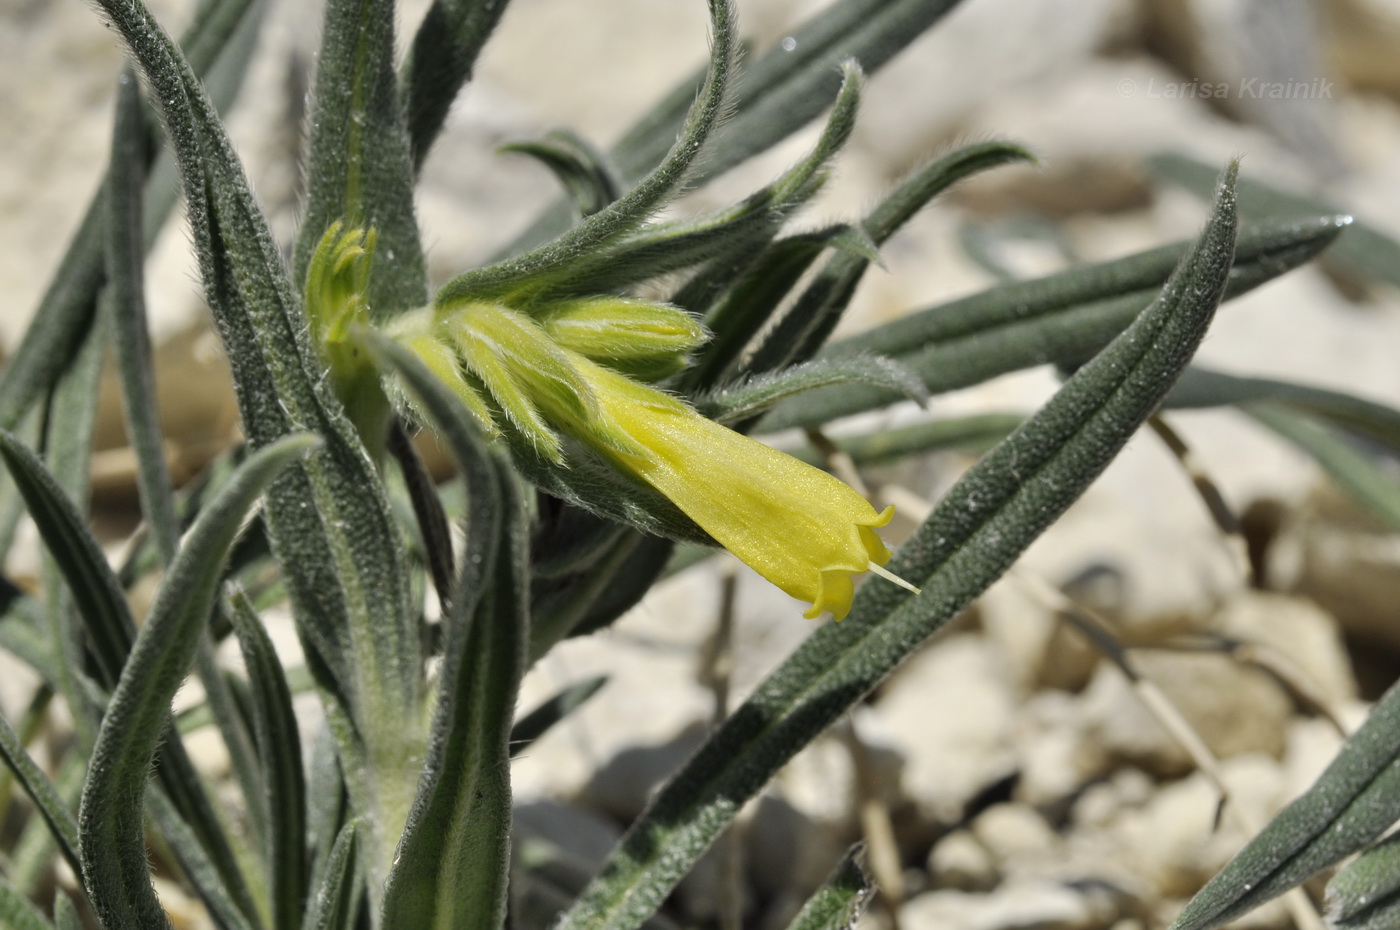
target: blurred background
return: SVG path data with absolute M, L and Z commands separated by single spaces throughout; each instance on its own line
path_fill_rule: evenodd
M 1199 182 L 1243 154 L 1242 177 L 1307 200 L 1295 212 L 1349 212 L 1376 232 L 1400 238 L 1400 3 L 1395 0 L 969 0 L 868 82 L 858 130 L 819 204 L 796 221 L 810 226 L 858 215 L 922 160 L 959 142 L 1000 136 L 1026 145 L 1041 163 L 984 173 L 936 202 L 889 244 L 844 326 L 858 328 L 998 283 L 1118 256 L 1193 235 L 1206 215 Z M 1163 922 L 1241 843 L 1241 831 L 1214 822 L 1219 793 L 1135 701 L 1123 676 L 1058 622 L 1054 609 L 1003 583 L 854 716 L 849 727 L 800 756 L 743 821 L 737 838 L 683 886 L 669 913 L 684 924 L 713 925 L 736 899 L 746 926 L 778 927 L 853 839 L 887 827 L 886 902 L 867 919 L 879 926 L 1147 930 Z M 1245 515 L 1266 581 L 1251 590 L 1176 459 L 1145 435 L 1023 560 L 1024 570 L 1074 592 L 1111 617 L 1121 642 L 1149 648 L 1200 631 L 1267 644 L 1345 724 L 1400 673 L 1400 540 L 1328 488 L 1311 461 L 1235 412 L 1210 410 L 1170 416 L 1235 511 Z M 537 163 L 495 149 L 564 124 L 605 146 L 705 58 L 704 9 L 700 0 L 514 0 L 428 163 L 417 205 L 435 281 L 489 258 L 556 195 L 555 182 Z M 718 558 L 667 583 L 610 633 L 569 644 L 532 673 L 525 704 L 585 675 L 608 674 L 610 685 L 516 766 L 522 835 L 585 876 L 661 777 L 693 747 L 714 713 L 709 651 L 729 563 Z M 0 52 L 10 76 L 0 87 L 0 352 L 15 346 L 104 167 L 119 49 L 94 12 L 82 3 L 9 0 L 0 5 Z M 1400 406 L 1400 261 L 1387 265 L 1386 239 L 1370 264 L 1339 258 L 1309 265 L 1224 307 L 1200 357 L 1222 371 L 1301 380 Z M 1260 821 L 1307 785 L 1337 748 L 1337 729 L 1276 677 L 1224 656 L 1146 648 L 1140 660 L 1221 758 L 1230 795 Z M 151 260 L 148 297 L 158 349 L 158 388 L 177 476 L 189 477 L 237 437 L 237 416 L 179 222 L 168 227 Z M 229 126 L 276 232 L 288 242 L 296 225 L 304 102 L 319 23 L 318 3 L 271 2 L 262 50 Z M 741 698 L 811 627 L 796 604 L 741 570 L 735 583 L 732 700 Z M 1052 372 L 1029 371 L 935 400 L 928 411 L 900 408 L 865 418 L 863 428 L 928 416 L 1035 409 L 1056 387 Z M 96 518 L 130 524 L 136 491 L 114 388 L 100 429 Z M 815 127 L 676 204 L 680 213 L 725 205 L 771 179 L 810 147 Z M 755 50 L 781 44 L 793 26 L 826 4 L 812 0 L 736 0 L 742 30 Z M 943 453 L 876 476 L 932 500 L 971 459 Z M 191 15 L 188 0 L 151 0 L 174 31 Z M 1240 925 L 1287 928 L 1295 918 L 1273 905 Z M 35 547 L 8 569 L 18 579 L 35 576 Z M 401 24 L 415 24 L 426 3 L 404 2 Z

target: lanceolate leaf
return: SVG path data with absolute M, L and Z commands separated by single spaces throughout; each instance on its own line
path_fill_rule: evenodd
M 437 304 L 474 297 L 487 298 L 513 292 L 526 297 L 536 289 L 547 287 L 596 250 L 635 229 L 671 196 L 687 177 L 689 169 L 723 112 L 726 90 L 734 65 L 735 41 L 730 0 L 709 0 L 712 33 L 710 66 L 704 84 L 666 158 L 632 190 L 605 209 L 589 217 L 553 241 L 526 254 L 462 274 L 446 284 L 434 299 Z
M 1329 925 L 1336 930 L 1387 930 L 1400 924 L 1400 841 L 1392 836 L 1363 853 L 1334 876 L 1327 888 L 1327 917 Z
M 1048 363 L 1076 363 L 1098 351 L 1144 309 L 1187 247 L 1182 243 L 1036 280 L 1000 286 L 919 312 L 828 347 L 821 357 L 867 352 L 891 356 L 919 374 L 930 393 L 936 394 L 978 383 L 996 375 Z M 1235 297 L 1317 256 L 1350 221 L 1337 216 L 1310 220 L 1261 223 L 1242 231 L 1225 298 Z M 816 391 L 780 405 L 761 421 L 758 432 L 819 425 L 836 418 L 881 407 L 901 399 L 892 392 L 853 387 L 837 391 Z
M 0 453 L 20 490 L 50 554 L 61 569 L 82 620 L 100 687 L 114 688 L 125 669 L 135 634 L 135 626 L 121 589 L 98 546 L 72 502 L 68 500 L 34 454 L 7 433 L 0 431 Z M 215 815 L 181 742 L 172 739 L 161 747 L 160 779 L 181 819 L 188 821 L 188 831 L 203 849 L 176 850 L 187 859 L 200 854 L 214 863 L 228 888 L 227 894 L 251 911 L 251 901 Z M 81 712 L 94 705 L 83 690 L 74 694 Z
M 773 182 L 732 206 L 700 217 L 646 226 L 580 262 L 565 284 L 569 291 L 583 294 L 615 292 L 653 277 L 702 265 L 694 274 L 694 279 L 728 282 L 772 240 L 788 218 L 822 188 L 831 164 L 854 130 L 863 76 L 854 62 L 846 62 L 842 70 L 843 80 L 822 135 L 808 156 Z M 687 284 L 681 299 L 690 304 L 707 302 L 697 286 Z
M 40 814 L 48 825 L 60 852 L 76 875 L 80 870 L 77 853 L 78 841 L 77 824 L 75 818 L 51 781 L 36 764 L 7 720 L 0 718 L 0 757 L 26 791 Z
M 761 372 L 809 359 L 831 335 L 871 260 L 848 250 L 834 254 L 744 366 L 747 372 Z M 865 220 L 861 226 L 878 247 L 934 198 L 959 180 L 989 168 L 1018 161 L 1034 162 L 1033 156 L 1020 146 L 1004 142 L 990 142 L 965 147 L 930 163 L 899 186 Z
M 463 405 L 418 360 L 387 339 L 376 339 L 374 350 L 397 369 L 434 420 L 457 460 L 468 494 L 468 542 L 445 626 L 441 686 L 423 775 L 385 895 L 384 925 L 391 927 L 496 929 L 504 919 L 510 827 L 509 741 L 517 691 L 524 667 L 529 626 L 524 512 L 513 474 L 483 446 Z
M 250 803 L 261 801 L 265 808 L 266 835 L 264 842 L 274 930 L 299 930 L 304 915 L 308 880 L 306 799 L 299 734 L 288 685 L 280 661 L 260 619 L 242 594 L 230 598 L 228 613 L 236 634 L 247 671 L 253 706 L 253 723 L 265 794 L 261 799 L 249 799 Z
M 988 413 L 959 418 L 942 419 L 901 427 L 877 429 L 869 432 L 831 437 L 840 452 L 848 454 L 856 465 L 873 465 L 894 462 L 914 454 L 936 450 L 985 451 L 1006 437 L 1024 422 L 1025 416 L 1009 413 Z M 822 464 L 822 456 L 808 445 L 797 448 L 780 447 L 796 457 L 815 465 Z
M 707 174 L 719 174 L 764 150 L 815 118 L 835 94 L 840 81 L 840 64 L 853 58 L 866 73 L 872 74 L 958 4 L 954 0 L 842 0 L 790 33 L 791 41 L 773 46 L 749 64 L 735 104 L 736 114 L 719 145 L 704 163 Z M 664 140 L 675 135 L 675 123 L 665 126 L 649 123 L 643 131 L 629 133 L 619 142 L 615 156 L 626 177 L 635 177 L 656 161 L 665 149 Z
M 805 904 L 799 913 L 788 926 L 788 930 L 850 930 L 855 927 L 865 904 L 874 890 L 873 883 L 863 870 L 860 862 L 864 854 L 864 844 L 859 844 L 847 853 L 830 877 Z
M 517 720 L 512 728 L 509 741 L 511 757 L 516 757 L 523 753 L 541 736 L 561 720 L 586 702 L 607 683 L 607 676 L 596 676 L 566 688 Z
M 1347 393 L 1289 381 L 1232 375 L 1192 365 L 1166 399 L 1166 406 L 1178 408 L 1213 407 L 1227 404 L 1242 405 L 1265 403 L 1280 405 L 1325 420 L 1371 439 L 1400 453 L 1400 410 Z
M 53 925 L 29 902 L 25 896 L 14 889 L 5 878 L 0 877 L 0 924 L 12 930 L 54 930 Z
M 170 847 L 180 867 L 208 912 L 211 919 L 220 930 L 263 930 L 254 909 L 246 900 L 235 900 L 235 892 L 226 880 L 224 870 L 210 858 L 196 836 L 164 793 L 148 789 L 146 799 L 150 820 Z M 240 888 L 241 898 L 247 899 L 247 891 Z
M 440 131 L 452 104 L 462 86 L 470 80 L 477 57 L 508 5 L 509 0 L 434 0 L 414 36 L 411 51 L 403 69 L 401 84 L 415 170 L 420 170 L 433 141 Z
M 1387 282 L 1393 286 L 1400 286 L 1400 242 L 1363 221 L 1354 222 L 1327 255 L 1326 260 L 1357 274 Z M 1295 218 L 1335 212 L 1335 206 L 1320 199 L 1285 191 L 1256 179 L 1246 179 L 1241 182 L 1239 194 L 1242 212 L 1248 217 Z M 1160 178 L 1183 186 L 1200 196 L 1209 196 L 1210 166 L 1179 153 L 1160 153 L 1149 160 L 1152 169 Z
M 296 293 L 222 126 L 180 54 L 140 0 L 98 0 L 148 78 L 177 155 L 204 284 L 232 366 L 245 433 L 255 449 L 302 430 L 322 438 L 322 447 L 275 482 L 268 495 L 267 518 L 302 637 L 347 759 L 346 772 L 361 809 L 376 812 L 369 829 L 384 828 L 371 845 L 374 868 L 385 868 L 393 856 L 392 826 L 405 817 L 409 790 L 402 760 L 420 736 L 415 727 L 422 684 L 419 634 L 411 607 L 401 539 L 372 463 L 323 378 Z
M 57 930 L 83 930 L 83 925 L 77 911 L 76 907 L 68 894 L 60 892 L 55 896 L 54 905 L 54 919 Z
M 1335 481 L 1370 513 L 1376 514 L 1400 532 L 1400 485 L 1374 462 L 1331 430 L 1309 417 L 1272 404 L 1252 404 L 1243 409 L 1250 415 L 1312 456 Z
M 370 311 L 380 320 L 427 302 L 426 270 L 413 208 L 414 171 L 394 66 L 395 6 L 394 0 L 332 0 L 326 5 L 311 119 L 308 202 L 299 233 L 294 262 L 294 284 L 303 283 L 311 256 L 330 224 L 340 220 L 349 228 L 374 229 L 377 235 L 368 295 Z
M 358 883 L 354 867 L 358 837 L 358 824 L 350 820 L 341 829 L 327 855 L 327 861 L 323 870 L 323 882 L 315 889 L 303 926 L 307 930 L 338 930 L 343 927 L 354 926 L 355 901 L 357 897 Z
M 788 236 L 778 239 L 765 248 L 722 298 L 708 312 L 705 322 L 713 334 L 712 340 L 700 350 L 695 366 L 683 374 L 684 383 L 694 388 L 705 388 L 719 383 L 729 369 L 735 365 L 744 349 L 778 309 L 788 294 L 826 248 L 833 246 L 838 237 L 849 236 L 850 227 L 833 227 L 813 233 Z M 694 307 L 687 296 L 678 296 L 677 302 L 689 308 Z M 872 242 L 870 257 L 876 256 Z
M 956 5 L 958 0 L 840 0 L 792 32 L 789 42 L 776 44 L 748 64 L 734 100 L 735 115 L 692 173 L 693 180 L 715 176 L 766 150 L 818 116 L 838 91 L 841 63 L 854 59 L 865 73 L 873 74 Z M 661 160 L 679 134 L 687 107 L 696 95 L 696 82 L 688 81 L 667 95 L 657 109 L 640 120 L 615 146 L 611 156 L 628 182 L 641 178 Z M 568 225 L 568 211 L 561 207 L 546 214 L 519 239 L 512 251 L 538 243 Z
M 76 234 L 62 260 L 22 342 L 0 371 L 0 428 L 13 430 L 35 399 L 48 387 L 91 320 L 102 281 L 104 185 L 94 196 Z M 182 42 L 192 69 L 202 78 L 207 76 L 224 51 L 241 30 L 257 26 L 258 0 L 212 0 L 203 4 Z M 148 248 L 173 204 L 173 192 L 154 190 L 156 207 L 148 211 L 144 240 Z M 226 107 L 239 86 L 246 61 L 235 67 L 218 105 Z M 153 139 L 157 128 L 149 122 L 144 131 Z
M 836 385 L 862 385 L 900 392 L 907 398 L 924 404 L 928 398 L 920 379 L 897 362 L 881 357 L 854 356 L 849 358 L 811 361 L 727 386 L 698 400 L 696 406 L 702 413 L 722 423 L 737 423 L 763 412 L 783 400 L 814 389 Z
M 564 188 L 579 214 L 586 217 L 602 210 L 621 195 L 620 183 L 603 155 L 579 135 L 567 130 L 553 130 L 542 139 L 510 143 L 500 148 L 499 152 L 523 154 L 534 158 L 552 172 Z
M 105 310 L 110 319 L 128 436 L 137 461 L 137 481 L 144 519 L 161 566 L 168 566 L 178 545 L 180 526 L 156 404 L 150 337 L 147 330 L 143 267 L 145 255 L 141 234 L 148 148 L 153 142 L 147 130 L 144 104 L 134 72 L 127 70 L 119 89 L 107 191 Z M 246 799 L 256 797 L 261 789 L 255 775 L 251 740 L 234 713 L 210 645 L 202 643 L 196 667 Z M 264 830 L 263 819 L 255 812 L 250 820 L 255 834 Z M 87 456 L 66 456 L 86 468 Z M 72 699 L 70 685 L 64 691 Z
M 1400 818 L 1400 696 L 1400 687 L 1392 687 L 1372 709 L 1367 721 L 1347 741 L 1335 759 L 1307 791 L 1279 814 L 1187 904 L 1172 926 L 1172 930 L 1202 930 L 1221 926 L 1308 879 L 1314 874 L 1369 844 Z
M 290 437 L 255 454 L 200 517 L 162 583 L 107 708 L 97 740 L 79 814 L 80 849 L 84 882 L 103 925 L 110 929 L 168 926 L 147 874 L 142 797 L 156 747 L 169 722 L 170 703 L 187 674 L 217 592 L 223 560 L 244 515 L 276 474 L 315 443 L 311 437 Z
M 1152 306 L 1118 339 L 1076 373 L 1041 411 L 990 453 L 959 482 L 888 565 L 893 572 L 922 586 L 920 597 L 879 582 L 862 587 L 845 622 L 823 625 L 720 727 L 662 791 L 624 837 L 599 876 L 557 926 L 562 930 L 619 930 L 634 926 L 659 904 L 736 813 L 785 762 L 844 713 L 945 622 L 999 577 L 1030 542 L 1069 506 L 1126 443 L 1141 422 L 1152 413 L 1201 340 L 1225 287 L 1235 239 L 1234 165 L 1224 177 L 1212 218 L 1201 238 Z

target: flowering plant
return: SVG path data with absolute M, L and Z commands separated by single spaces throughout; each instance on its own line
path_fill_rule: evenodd
M 581 894 L 520 925 L 625 929 L 644 925 L 742 806 L 785 764 L 996 579 L 1105 467 L 1181 376 L 1218 304 L 1317 255 L 1346 223 L 1329 216 L 1237 228 L 1234 166 L 1222 178 L 1199 240 L 993 290 L 827 345 L 877 249 L 916 212 L 963 176 L 1030 157 L 1007 142 L 966 146 L 924 165 L 862 219 L 817 229 L 792 229 L 852 131 L 863 78 L 950 10 L 951 0 L 838 0 L 775 51 L 754 58 L 739 84 L 734 16 L 726 0 L 708 0 L 712 51 L 704 77 L 681 86 L 606 155 L 567 132 L 521 146 L 556 172 L 570 194 L 496 261 L 430 289 L 413 204 L 414 182 L 506 1 L 435 0 L 401 64 L 395 61 L 393 0 L 328 0 L 313 99 L 306 207 L 289 263 L 252 194 L 218 112 L 240 77 L 261 6 L 251 0 L 205 0 L 182 43 L 172 41 L 141 0 L 95 0 L 141 74 L 121 81 L 109 174 L 31 331 L 0 374 L 0 452 L 15 482 L 0 494 L 0 550 L 9 551 L 21 508 L 33 518 L 51 558 L 41 590 L 7 597 L 0 644 L 31 665 L 74 718 L 55 778 L 38 766 L 10 724 L 0 721 L 0 754 L 39 812 L 23 829 L 53 850 L 0 882 L 0 915 L 16 927 L 78 927 L 80 910 L 108 930 L 169 924 L 148 861 L 194 895 L 220 929 L 503 927 L 509 901 L 548 877 L 510 858 L 512 751 L 568 710 L 564 700 L 515 721 L 521 675 L 561 640 L 611 626 L 659 580 L 684 543 L 724 546 L 785 592 L 844 623 L 822 623 L 673 777 Z M 1000 422 L 994 445 L 893 554 L 876 533 L 893 519 L 840 479 L 752 437 L 796 425 L 821 442 L 829 421 L 1044 362 L 1073 371 L 1053 399 L 1025 421 Z M 162 137 L 173 155 L 206 297 L 233 373 L 245 442 L 177 495 L 161 451 L 143 309 L 144 224 L 159 225 L 172 199 L 153 163 Z M 118 360 L 147 528 L 122 571 L 113 571 L 83 518 L 98 374 L 109 343 Z M 813 151 L 775 181 L 722 211 L 678 220 L 653 219 L 674 196 L 777 142 L 830 108 Z M 199 709 L 230 751 L 237 804 L 227 811 L 191 761 L 170 706 L 191 669 L 204 687 Z M 849 925 L 869 886 L 850 860 L 793 920 L 801 928 Z M 841 441 L 858 467 L 874 439 L 910 453 L 938 447 L 960 424 L 941 422 Z M 265 628 L 265 612 L 285 599 L 307 660 L 299 678 L 282 667 Z M 419 428 L 441 437 L 457 468 L 447 493 L 434 486 L 410 439 Z M 322 738 L 303 746 L 290 694 L 313 690 L 323 713 Z M 139 631 L 125 593 L 146 577 L 160 581 Z M 231 676 L 214 649 L 219 639 L 235 644 L 244 666 Z M 896 582 L 854 586 L 867 569 Z

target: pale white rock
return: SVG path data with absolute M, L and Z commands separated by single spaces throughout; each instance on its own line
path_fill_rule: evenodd
M 1237 829 L 1228 812 L 1218 831 L 1214 823 L 1220 796 L 1204 776 L 1197 773 L 1165 787 L 1141 809 L 1127 808 L 1105 829 L 1102 842 L 1109 843 L 1133 873 L 1151 884 L 1162 897 L 1184 897 L 1192 894 L 1236 853 L 1248 837 Z M 1251 822 L 1262 825 L 1277 808 L 1283 779 L 1277 762 L 1257 754 L 1228 760 L 1221 765 L 1232 804 L 1238 804 Z
M 1331 722 L 1320 718 L 1298 718 L 1290 723 L 1287 734 L 1287 748 L 1283 761 L 1285 783 L 1282 794 L 1287 798 L 1297 797 L 1312 785 L 1335 759 L 1342 746 L 1344 737 Z M 1353 733 L 1364 723 L 1371 707 L 1363 702 L 1353 701 L 1338 707 L 1341 726 L 1349 733 Z
M 857 776 L 848 727 L 854 727 L 862 742 L 868 770 L 863 791 L 874 791 L 888 809 L 897 809 L 904 799 L 900 789 L 904 759 L 898 748 L 902 739 L 877 712 L 868 707 L 857 707 L 850 716 L 813 741 L 780 770 L 773 783 L 784 798 L 806 817 L 832 835 L 853 837 L 859 830 Z
M 1014 578 L 1006 578 L 994 584 L 977 602 L 983 628 L 1011 660 L 1015 669 L 1018 685 L 1031 692 L 1044 688 L 1076 692 L 1088 682 L 1100 655 L 1086 639 Z
M 1016 788 L 1017 799 L 1039 807 L 1053 805 L 1073 796 L 1081 787 L 1108 772 L 1113 760 L 1083 714 L 1080 697 L 1062 691 L 1046 690 L 1034 694 L 1028 698 L 1018 714 L 1016 742 L 1020 764 L 1020 776 Z
M 1337 620 L 1345 632 L 1359 640 L 1392 650 L 1400 645 L 1400 636 L 1393 621 L 1393 605 L 1400 594 L 1400 536 L 1375 516 L 1367 513 L 1332 487 L 1323 487 L 1295 511 L 1284 526 L 1270 555 L 1270 572 L 1277 572 L 1279 583 L 1316 602 Z
M 889 683 L 875 706 L 878 714 L 906 761 L 901 789 L 926 820 L 949 823 L 960 818 L 965 804 L 986 787 L 1015 770 L 1016 758 L 1013 744 L 1016 700 L 1008 663 L 991 645 L 973 635 L 963 634 L 936 641 L 907 664 Z
M 812 891 L 828 876 L 845 851 L 860 836 L 857 825 L 813 820 L 786 798 L 781 788 L 773 788 L 763 793 L 752 806 L 752 816 L 742 829 L 744 869 L 758 892 L 771 898 L 796 891 Z
M 874 148 L 898 172 L 925 158 L 930 150 L 967 126 L 963 121 L 995 100 L 1018 96 L 1058 83 L 1067 67 L 1089 56 L 1117 27 L 1129 4 L 1114 0 L 1026 3 L 1021 0 L 995 0 L 959 6 L 929 32 L 874 77 L 861 117 L 862 130 L 854 145 Z M 913 106 L 904 88 L 920 88 L 918 103 Z
M 1254 752 L 1277 756 L 1282 752 L 1284 728 L 1292 712 L 1292 700 L 1272 678 L 1256 669 L 1246 668 L 1224 655 L 1140 650 L 1131 658 L 1141 674 L 1159 687 L 1181 715 L 1219 758 Z M 1163 775 L 1179 774 L 1191 766 L 1187 754 L 1148 711 L 1117 667 L 1105 663 L 1083 696 L 1084 708 L 1091 728 L 1107 753 Z
M 527 711 L 567 687 L 597 675 L 607 675 L 610 682 L 589 701 L 559 723 L 512 763 L 512 775 L 517 797 L 543 796 L 568 797 L 583 789 L 598 769 L 628 749 L 665 746 L 686 730 L 697 734 L 708 726 L 713 714 L 713 696 L 698 681 L 693 645 L 634 635 L 630 615 L 609 631 L 561 643 L 530 671 L 523 684 L 519 705 Z M 633 809 L 645 800 L 644 789 L 641 797 L 632 796 L 625 805 Z M 677 613 L 676 620 L 693 613 Z
M 927 862 L 927 870 L 935 888 L 965 891 L 985 891 L 995 886 L 999 876 L 997 867 L 991 851 L 969 830 L 957 830 L 940 839 L 931 849 Z
M 1126 810 L 1140 809 L 1153 798 L 1158 786 L 1146 773 L 1134 768 L 1120 768 L 1106 779 L 1089 786 L 1076 801 L 1071 812 L 1072 828 L 1077 833 L 1090 833 L 1097 828 L 1110 824 Z
M 1046 858 L 1054 855 L 1060 840 L 1039 812 L 1025 803 L 1008 802 L 995 805 L 980 813 L 972 822 L 970 830 L 999 863 L 1030 857 Z
M 972 894 L 960 891 L 942 890 L 925 893 L 908 901 L 901 911 L 901 925 L 909 930 L 1014 930 L 1033 926 L 1042 930 L 1096 930 L 1111 923 L 1117 916 L 1112 905 L 1092 898 L 1065 884 L 1049 881 L 1007 882 L 990 894 Z
M 1278 655 L 1287 667 L 1281 670 L 1290 674 L 1294 671 L 1326 700 L 1332 703 L 1341 703 L 1355 698 L 1355 683 L 1350 664 L 1337 622 L 1314 603 L 1306 599 L 1247 589 L 1239 592 L 1225 603 L 1208 624 L 1211 629 L 1227 636 L 1264 647 L 1270 653 Z

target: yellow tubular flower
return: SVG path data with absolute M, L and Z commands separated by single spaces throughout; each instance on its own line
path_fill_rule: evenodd
M 558 433 L 570 434 L 620 471 L 657 489 L 713 538 L 781 590 L 812 605 L 805 613 L 810 620 L 829 610 L 837 621 L 849 613 L 854 593 L 853 576 L 871 570 L 913 591 L 917 589 L 881 569 L 891 554 L 874 530 L 892 519 L 893 507 L 877 512 L 861 495 L 833 476 L 705 418 L 682 401 L 632 379 L 632 366 L 677 369 L 704 333 L 678 309 L 619 298 L 595 298 L 542 308 L 539 319 L 499 303 L 467 300 L 401 317 L 392 334 L 460 395 L 490 432 L 508 431 L 528 440 L 539 456 L 567 468 Z
M 684 403 L 576 355 L 573 364 L 590 384 L 602 414 L 641 451 L 633 455 L 600 443 L 591 443 L 597 452 L 660 491 L 727 549 L 787 594 L 813 604 L 804 614 L 810 620 L 829 610 L 838 622 L 849 612 L 854 592 L 852 576 L 885 564 L 891 553 L 873 530 L 890 522 L 893 507 L 877 512 L 861 495 L 831 475 L 703 417 Z M 588 431 L 571 422 L 567 430 L 588 443 Z

